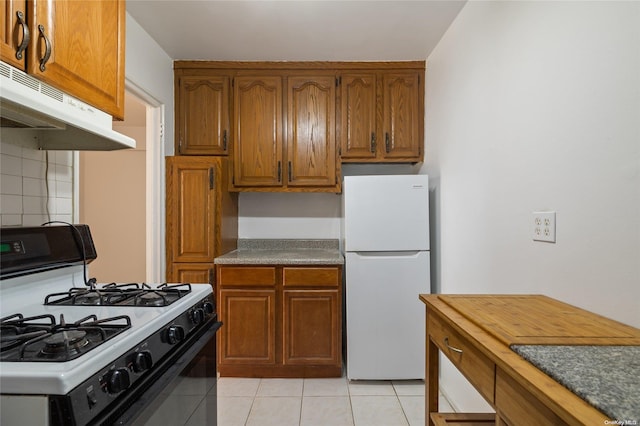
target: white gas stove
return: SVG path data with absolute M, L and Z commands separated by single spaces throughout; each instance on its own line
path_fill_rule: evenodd
M 213 336 L 218 327 L 211 284 L 97 284 L 87 279 L 84 263 L 96 257 L 88 227 L 56 227 L 2 228 L 2 279 L 0 283 L 0 308 L 2 348 L 0 355 L 1 424 L 26 424 L 23 404 L 43 409 L 29 409 L 32 420 L 42 425 L 131 424 L 142 407 L 142 401 L 151 399 L 154 386 L 157 394 L 164 387 L 175 364 L 192 362 L 200 350 L 213 342 Z M 215 371 L 215 349 L 209 348 L 210 360 Z

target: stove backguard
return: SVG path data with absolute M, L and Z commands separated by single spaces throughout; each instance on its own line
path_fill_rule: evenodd
M 1 227 L 0 232 L 0 279 L 4 279 L 80 264 L 84 262 L 88 263 L 97 258 L 95 246 L 88 225 L 75 225 L 67 224 L 63 225 L 32 227 Z

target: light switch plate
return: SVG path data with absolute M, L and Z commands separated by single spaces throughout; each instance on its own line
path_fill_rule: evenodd
M 532 236 L 534 241 L 538 241 L 556 243 L 556 211 L 539 211 L 537 212 L 533 212 L 533 225 L 532 227 L 533 231 Z

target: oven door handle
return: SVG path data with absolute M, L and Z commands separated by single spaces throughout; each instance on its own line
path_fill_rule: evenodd
M 128 389 L 125 397 L 111 408 L 90 423 L 92 425 L 130 425 L 143 410 L 156 399 L 159 394 L 166 390 L 166 388 L 185 368 L 198 354 L 215 335 L 217 331 L 223 324 L 211 318 L 209 327 L 205 326 L 187 338 L 183 345 L 179 349 L 162 359 L 150 373 L 147 377 L 135 383 L 133 388 Z

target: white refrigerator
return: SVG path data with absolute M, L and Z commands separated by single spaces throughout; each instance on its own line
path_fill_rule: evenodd
M 344 178 L 343 193 L 343 230 L 345 258 L 346 326 L 347 377 L 351 380 L 421 379 L 425 377 L 425 307 L 418 297 L 422 293 L 430 293 L 429 208 L 428 177 L 424 175 L 381 175 L 377 176 L 348 176 Z

